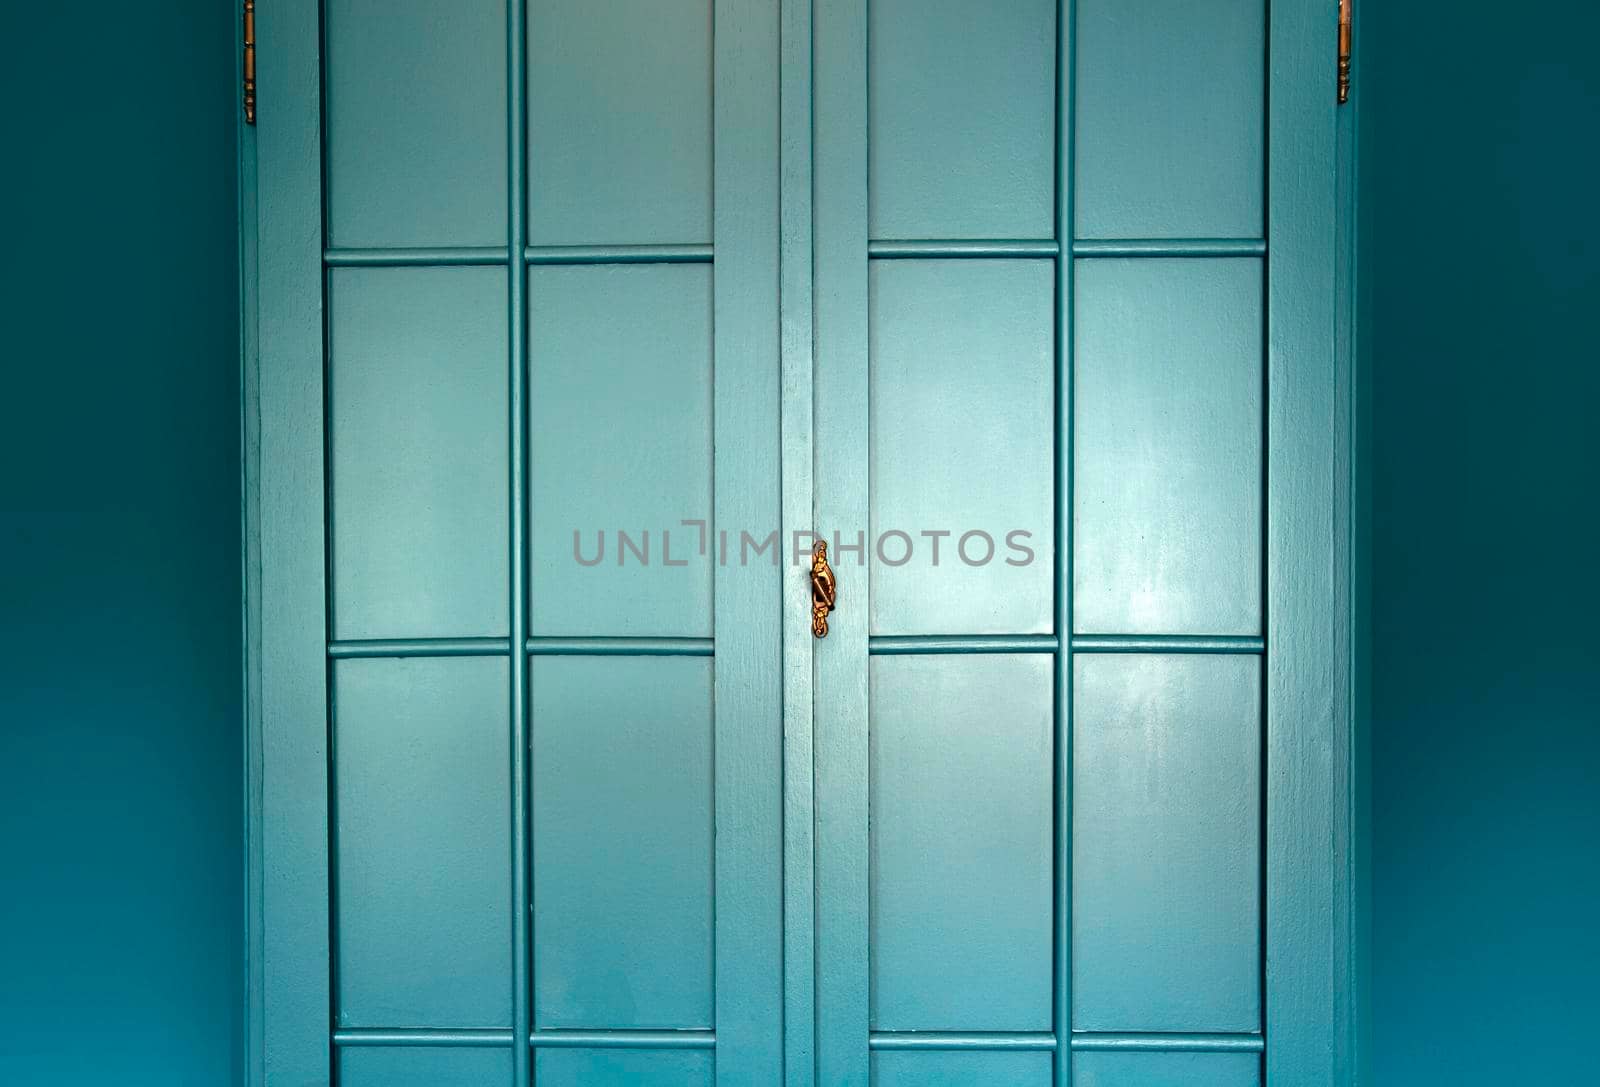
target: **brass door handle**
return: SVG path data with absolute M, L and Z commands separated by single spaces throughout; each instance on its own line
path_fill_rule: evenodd
M 814 547 L 811 572 L 812 598 L 812 633 L 818 639 L 826 637 L 828 630 L 827 615 L 836 607 L 837 587 L 834 573 L 827 560 L 827 546 L 825 541 L 818 541 Z

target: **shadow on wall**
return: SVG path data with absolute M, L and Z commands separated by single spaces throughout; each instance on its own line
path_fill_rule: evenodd
M 1600 398 L 1600 151 L 1599 7 L 1570 1 L 1517 12 L 1479 0 L 1361 6 L 1363 274 L 1375 386 L 1374 573 L 1374 1082 L 1380 1086 L 1592 1083 L 1600 974 L 1600 623 L 1600 428 L 1595 421 Z
M 206 0 L 152 0 L 131 17 L 102 19 L 73 5 L 14 5 L 7 10 L 4 137 L 8 186 L 5 378 L 0 403 L 0 864 L 0 1082 L 9 1087 L 103 1086 L 218 1087 L 239 1081 L 242 915 L 236 173 L 234 154 L 234 5 Z

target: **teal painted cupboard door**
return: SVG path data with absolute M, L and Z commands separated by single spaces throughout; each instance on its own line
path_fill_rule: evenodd
M 331 1070 L 341 1087 L 770 1083 L 782 1078 L 780 568 L 712 562 L 721 525 L 776 527 L 779 511 L 776 236 L 758 226 L 777 217 L 777 9 L 771 4 L 702 0 L 541 0 L 535 3 L 330 0 L 322 8 L 328 723 L 328 856 Z
M 841 598 L 815 659 L 818 1083 L 1258 1087 L 1273 1038 L 1264 1010 L 1264 547 L 1266 539 L 1267 7 L 1258 0 L 1195 4 L 1109 0 L 875 0 L 815 3 L 816 492 L 819 528 L 831 537 Z
M 1049 0 L 679 0 L 288 0 L 260 11 L 258 499 L 259 743 L 253 1061 L 262 1087 L 501 1087 L 632 1084 L 1332 1087 L 1337 1020 L 1333 771 L 1337 405 L 1323 268 L 1334 256 L 1326 153 L 1269 134 L 1331 125 L 1332 55 L 1312 61 L 1325 14 L 1310 3 Z M 811 636 L 808 543 L 827 539 L 840 590 L 826 639 Z

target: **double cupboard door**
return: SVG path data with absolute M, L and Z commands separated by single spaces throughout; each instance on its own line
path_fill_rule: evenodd
M 1216 1087 L 1336 1082 L 1335 739 L 1338 502 L 1332 270 L 1332 66 L 1319 5 L 1245 0 L 784 0 L 287 0 L 259 8 L 260 121 L 252 143 L 251 615 L 253 711 L 252 1074 L 267 1087 L 437 1087 L 748 1084 Z M 825 541 L 837 591 L 824 638 L 813 631 L 813 544 Z

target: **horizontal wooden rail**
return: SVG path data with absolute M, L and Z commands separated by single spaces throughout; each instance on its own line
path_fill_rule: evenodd
M 1056 1045 L 1055 1035 L 1049 1032 L 964 1032 L 901 1031 L 897 1032 L 873 1032 L 869 1034 L 869 1050 L 974 1050 L 983 1051 L 1006 1050 L 1053 1050 Z
M 507 656 L 511 650 L 509 638 L 449 638 L 445 639 L 398 639 L 335 641 L 328 645 L 328 657 L 335 659 L 482 656 Z
M 1072 635 L 1070 642 L 1073 653 L 1192 653 L 1215 654 L 1260 654 L 1264 652 L 1264 640 L 1258 636 L 1150 635 L 1080 635 Z
M 877 259 L 1052 259 L 1060 255 L 1060 243 L 1050 239 L 956 240 L 877 240 L 868 242 L 868 256 Z M 527 246 L 523 258 L 530 265 L 712 263 L 715 249 L 709 244 L 660 244 L 654 245 Z M 1259 257 L 1266 253 L 1263 239 L 1087 239 L 1072 242 L 1072 255 L 1077 258 L 1126 258 Z M 505 247 L 333 248 L 324 250 L 324 264 L 329 267 L 417 267 L 505 265 L 509 255 Z
M 329 267 L 428 267 L 451 266 L 487 266 L 506 265 L 509 250 L 505 247 L 442 247 L 438 248 L 329 248 L 324 251 L 324 264 Z
M 535 1030 L 529 1036 L 530 1045 L 535 1048 L 636 1049 L 710 1049 L 716 1047 L 715 1032 L 706 1030 L 620 1030 Z M 341 1048 L 379 1047 L 456 1048 L 511 1047 L 514 1033 L 507 1029 L 341 1029 L 333 1033 L 334 1044 Z
M 1071 1051 L 1184 1052 L 1263 1052 L 1265 1039 L 1259 1034 L 1138 1033 L 1073 1032 L 1069 1042 Z M 869 1036 L 869 1048 L 877 1051 L 900 1050 L 990 1051 L 1013 1050 L 1054 1050 L 1057 1046 L 1056 1035 L 1050 1032 L 946 1032 L 900 1031 L 896 1032 L 872 1032 Z
M 714 1031 L 703 1030 L 537 1030 L 530 1035 L 530 1045 L 535 1048 L 594 1048 L 671 1050 L 715 1048 L 716 1039 Z
M 1075 1033 L 1071 1037 L 1070 1046 L 1073 1051 L 1186 1052 L 1264 1052 L 1264 1038 L 1259 1034 L 1141 1033 Z
M 549 246 L 528 246 L 523 254 L 527 263 L 535 265 L 642 264 L 673 263 L 710 263 L 714 260 L 713 247 L 709 244 L 682 244 L 674 245 Z
M 714 641 L 710 638 L 629 637 L 534 637 L 527 640 L 525 648 L 529 655 L 545 656 L 714 656 Z
M 526 639 L 524 649 L 527 654 L 540 656 L 714 656 L 714 641 L 710 638 L 630 637 L 532 637 Z M 327 648 L 328 657 L 335 659 L 488 656 L 507 656 L 510 652 L 509 638 L 479 638 L 346 640 L 331 642 Z
M 953 259 L 1053 258 L 1059 255 L 1059 244 L 1053 240 L 880 240 L 868 242 L 868 257 L 879 259 Z
M 873 636 L 867 641 L 870 655 L 990 654 L 999 653 L 1055 653 L 1060 647 L 1056 635 L 910 635 L 906 636 Z M 713 638 L 667 637 L 552 637 L 528 637 L 524 647 L 526 654 L 540 656 L 714 656 Z M 1263 654 L 1265 644 L 1260 636 L 1138 635 L 1078 635 L 1068 639 L 1073 653 L 1146 653 Z M 449 639 L 395 639 L 334 641 L 327 646 L 328 657 L 335 659 L 470 656 L 506 656 L 509 652 L 508 638 L 453 638 Z
M 338 1029 L 333 1034 L 333 1043 L 340 1048 L 373 1047 L 463 1047 L 474 1048 L 512 1046 L 514 1033 L 508 1029 L 449 1030 L 435 1029 Z
M 908 636 L 875 636 L 868 639 L 869 655 L 969 654 L 976 653 L 1048 653 L 1057 651 L 1060 641 L 1053 635 L 979 635 L 957 636 L 935 635 L 912 635 Z
M 903 636 L 875 636 L 868 639 L 869 653 L 873 655 L 1011 653 L 1051 653 L 1059 650 L 1059 639 L 1054 635 L 907 635 Z M 1263 639 L 1257 636 L 1133 635 L 1079 635 L 1069 638 L 1069 647 L 1073 653 L 1170 653 L 1259 654 L 1264 651 Z
M 1072 251 L 1075 258 L 1164 258 L 1225 257 L 1259 257 L 1265 255 L 1266 249 L 1264 239 L 1150 239 L 1078 240 L 1073 243 Z
M 1060 243 L 1052 239 L 930 240 L 886 240 L 868 241 L 868 256 L 875 259 L 1053 259 L 1060 255 Z M 1145 258 L 1258 257 L 1266 255 L 1265 241 L 1259 238 L 1213 238 L 1209 239 L 1079 239 L 1071 243 L 1071 251 L 1074 258 Z

